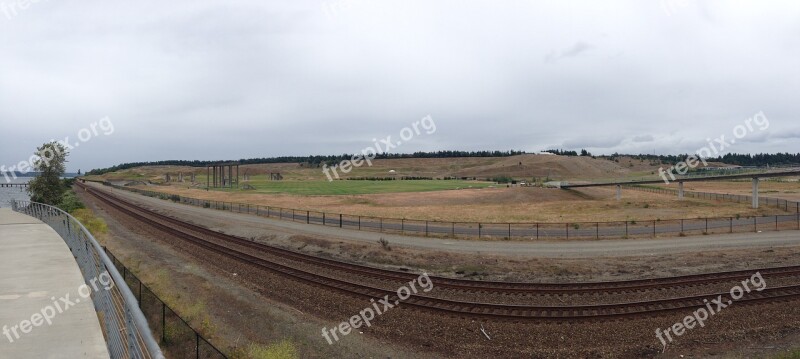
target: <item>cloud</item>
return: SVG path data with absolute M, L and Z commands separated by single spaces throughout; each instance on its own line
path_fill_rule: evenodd
M 637 136 L 634 136 L 632 139 L 633 142 L 650 142 L 654 141 L 654 137 L 651 135 L 641 135 Z
M 37 146 L 51 139 L 76 138 L 78 131 L 107 115 L 114 121 L 114 135 L 96 137 L 71 152 L 69 170 L 105 167 L 124 162 L 170 159 L 233 159 L 271 156 L 352 153 L 372 144 L 372 138 L 397 137 L 400 130 L 430 113 L 437 125 L 437 133 L 404 143 L 397 151 L 514 149 L 536 151 L 549 146 L 591 149 L 593 153 L 688 153 L 706 144 L 705 139 L 731 133 L 732 126 L 762 110 L 770 118 L 770 142 L 755 136 L 732 147 L 737 152 L 800 152 L 796 120 L 800 104 L 789 95 L 800 93 L 800 43 L 797 36 L 800 2 L 754 2 L 739 7 L 720 1 L 703 2 L 714 25 L 688 8 L 676 16 L 666 16 L 659 4 L 628 0 L 613 2 L 526 2 L 388 0 L 379 2 L 355 0 L 235 1 L 210 0 L 185 3 L 144 0 L 129 3 L 88 0 L 80 2 L 40 2 L 16 13 L 10 20 L 0 12 L 0 147 L 0 166 L 26 161 Z
M 769 138 L 776 139 L 800 139 L 800 129 L 795 129 L 791 130 L 788 130 L 775 133 L 769 135 Z
M 557 52 L 554 50 L 545 56 L 545 63 L 554 63 L 562 59 L 572 57 L 576 57 L 585 52 L 593 48 L 592 45 L 582 41 L 577 41 L 574 45 L 559 52 Z
M 608 136 L 599 136 L 597 137 L 587 137 L 568 140 L 563 142 L 562 147 L 566 149 L 575 149 L 584 148 L 603 149 L 612 148 L 624 142 L 622 137 Z

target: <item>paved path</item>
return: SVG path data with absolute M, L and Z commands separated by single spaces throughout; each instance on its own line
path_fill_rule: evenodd
M 444 239 L 408 236 L 344 229 L 333 227 L 278 220 L 250 215 L 191 206 L 140 195 L 125 190 L 112 190 L 113 194 L 152 207 L 168 210 L 172 216 L 179 217 L 183 215 L 203 217 L 206 226 L 234 225 L 303 234 L 338 240 L 375 243 L 381 238 L 388 240 L 392 246 L 408 247 L 466 253 L 498 254 L 502 255 L 549 258 L 580 258 L 603 257 L 643 256 L 725 249 L 766 248 L 800 245 L 800 231 L 789 231 L 677 237 L 648 239 L 525 241 L 497 241 Z M 92 183 L 93 187 L 106 191 L 110 189 L 101 185 Z
M 80 301 L 77 288 L 85 282 L 67 245 L 55 231 L 41 221 L 23 214 L 14 212 L 7 208 L 0 208 L 0 327 L 0 358 L 109 358 L 108 351 L 94 307 L 91 300 Z M 77 304 L 68 308 L 61 302 L 61 297 Z M 42 313 L 52 313 L 49 325 L 43 318 Z M 63 311 L 52 310 L 54 301 L 58 302 Z

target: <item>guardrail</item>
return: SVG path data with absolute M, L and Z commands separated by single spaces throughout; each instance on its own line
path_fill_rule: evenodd
M 794 214 L 763 216 L 709 217 L 662 220 L 658 219 L 598 222 L 565 222 L 503 223 L 453 222 L 375 217 L 323 212 L 230 202 L 206 200 L 115 185 L 97 181 L 106 186 L 143 195 L 200 207 L 249 214 L 282 220 L 375 232 L 432 237 L 535 240 L 544 239 L 610 239 L 648 237 L 656 237 L 660 235 L 689 235 L 763 231 L 772 230 L 800 230 L 800 203 L 780 200 L 767 201 L 791 212 L 793 207 L 798 211 Z M 697 197 L 712 199 L 711 195 Z
M 163 359 L 164 355 L 151 332 L 147 321 L 139 306 L 138 301 L 126 283 L 125 279 L 117 270 L 114 264 L 97 241 L 79 221 L 69 214 L 55 207 L 41 203 L 15 200 L 11 202 L 12 210 L 34 217 L 49 225 L 63 238 L 74 256 L 87 285 L 100 275 L 107 272 L 115 284 L 110 290 L 94 291 L 91 297 L 104 333 L 109 353 L 111 358 Z

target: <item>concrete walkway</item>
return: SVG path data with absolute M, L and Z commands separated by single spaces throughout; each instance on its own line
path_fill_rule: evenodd
M 77 290 L 84 282 L 78 266 L 65 242 L 55 231 L 41 221 L 23 214 L 16 213 L 7 208 L 0 208 L 0 327 L 0 358 L 108 358 L 109 354 L 93 304 L 90 300 L 81 298 Z M 67 307 L 62 297 L 75 304 Z M 59 313 L 54 302 L 63 310 Z

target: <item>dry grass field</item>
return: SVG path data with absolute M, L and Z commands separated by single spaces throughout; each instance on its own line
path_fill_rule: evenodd
M 526 187 L 471 189 L 409 193 L 389 193 L 341 196 L 304 196 L 277 194 L 255 194 L 244 191 L 233 192 L 209 191 L 178 186 L 136 186 L 138 188 L 210 200 L 245 203 L 259 205 L 379 217 L 452 221 L 487 222 L 557 222 L 673 219 L 762 214 L 776 213 L 776 209 L 764 207 L 754 211 L 744 204 L 721 201 L 700 200 L 688 198 L 682 201 L 672 196 L 635 191 L 624 191 L 622 201 L 616 201 L 612 189 L 587 189 L 571 191 L 556 189 Z
M 622 201 L 616 201 L 612 188 L 594 188 L 568 191 L 548 188 L 491 186 L 485 182 L 463 181 L 327 181 L 319 168 L 307 168 L 299 163 L 240 166 L 241 183 L 252 183 L 256 190 L 205 190 L 205 168 L 158 166 L 136 168 L 107 174 L 96 179 L 151 181 L 162 185 L 139 185 L 138 188 L 202 199 L 367 216 L 449 221 L 490 222 L 558 222 L 644 220 L 659 220 L 725 216 L 772 214 L 779 211 L 766 206 L 754 211 L 745 204 L 688 198 L 682 201 L 672 196 L 625 190 Z M 521 155 L 504 158 L 400 159 L 374 161 L 374 166 L 355 169 L 349 176 L 387 176 L 390 170 L 395 170 L 398 176 L 448 177 L 490 177 L 503 175 L 528 180 L 591 180 L 628 179 L 651 175 L 659 165 L 629 158 L 622 158 L 617 162 L 604 159 L 542 155 Z M 746 194 L 749 189 L 749 182 L 714 182 L 710 183 L 687 183 L 687 190 Z M 762 195 L 793 195 L 800 199 L 800 185 L 796 182 L 784 183 L 763 182 Z M 174 181 L 180 171 L 184 174 L 184 182 L 163 183 L 164 174 L 170 173 Z M 284 181 L 267 181 L 265 175 L 272 172 L 279 172 L 285 177 Z M 195 185 L 187 181 L 192 171 L 197 175 Z M 250 182 L 243 181 L 245 172 L 250 176 Z

